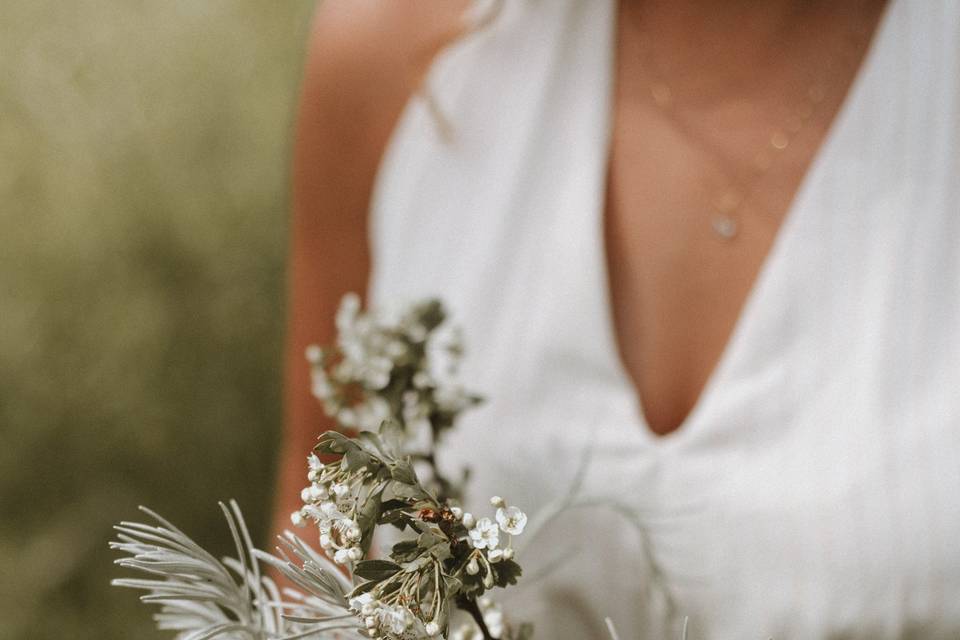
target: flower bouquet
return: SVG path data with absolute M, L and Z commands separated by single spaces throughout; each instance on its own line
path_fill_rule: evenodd
M 464 411 L 482 401 L 459 383 L 456 371 L 463 352 L 458 332 L 448 324 L 443 304 L 436 300 L 424 300 L 393 312 L 363 312 L 355 295 L 345 297 L 337 314 L 338 341 L 331 348 L 310 347 L 306 354 L 312 370 L 312 391 L 338 427 L 321 435 L 314 451 L 307 458 L 307 484 L 300 494 L 304 505 L 290 516 L 293 526 L 309 529 L 319 549 L 287 530 L 274 555 L 255 548 L 236 503 L 220 504 L 237 549 L 237 558 L 216 559 L 168 521 L 143 508 L 157 524 L 121 523 L 111 547 L 125 555 L 116 562 L 145 576 L 113 580 L 114 585 L 144 590 L 143 601 L 161 606 L 155 617 L 159 629 L 175 631 L 179 640 L 235 639 L 290 640 L 297 638 L 386 638 L 391 640 L 433 638 L 525 640 L 533 635 L 532 625 L 506 620 L 490 593 L 516 583 L 522 572 L 513 542 L 527 528 L 528 516 L 499 496 L 492 497 L 489 515 L 465 512 L 460 503 L 468 470 L 458 478 L 444 477 L 437 462 L 437 444 Z M 268 574 L 267 567 L 282 575 L 297 588 L 281 588 Z

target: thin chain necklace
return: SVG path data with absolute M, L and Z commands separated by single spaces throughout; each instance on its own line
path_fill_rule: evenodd
M 751 198 L 765 177 L 795 139 L 814 120 L 827 96 L 826 85 L 822 77 L 834 68 L 836 61 L 843 60 L 841 55 L 827 57 L 828 62 L 814 81 L 806 87 L 803 100 L 789 111 L 790 115 L 779 126 L 772 129 L 763 145 L 752 157 L 750 175 L 743 179 L 737 180 L 731 176 L 731 171 L 720 169 L 726 180 L 722 188 L 715 191 L 710 202 L 710 226 L 715 236 L 726 241 L 732 241 L 740 231 L 743 207 Z M 680 127 L 684 134 L 710 155 L 719 168 L 728 164 L 720 152 L 713 148 L 677 114 L 677 101 L 675 92 L 658 71 L 655 59 L 652 39 L 644 28 L 644 19 L 632 21 L 637 34 L 641 52 L 641 64 L 647 78 L 649 96 L 656 108 Z M 861 37 L 865 37 L 866 31 L 851 34 L 860 37 L 842 40 L 851 44 L 851 52 L 861 45 Z

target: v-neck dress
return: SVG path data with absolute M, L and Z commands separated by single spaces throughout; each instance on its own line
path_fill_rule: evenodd
M 610 617 L 623 638 L 676 639 L 685 617 L 693 639 L 960 638 L 960 2 L 953 0 L 891 0 L 854 84 L 784 221 L 724 353 L 695 410 L 680 430 L 663 438 L 651 434 L 614 344 L 602 229 L 611 115 L 616 4 L 614 0 L 507 0 L 496 21 L 444 52 L 429 73 L 430 92 L 450 129 L 448 136 L 424 99 L 410 100 L 379 168 L 370 214 L 373 269 L 369 292 L 376 305 L 439 295 L 467 338 L 463 382 L 487 398 L 444 443 L 443 453 L 451 472 L 469 464 L 473 471 L 467 509 L 484 515 L 491 495 L 500 495 L 534 515 L 566 500 L 571 503 L 519 550 L 525 576 L 502 597 L 510 618 L 535 622 L 539 639 L 607 638 L 603 618 Z

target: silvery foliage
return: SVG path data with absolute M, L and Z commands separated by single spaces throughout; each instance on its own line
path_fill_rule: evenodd
M 296 638 L 321 637 L 336 630 L 338 638 L 362 638 L 362 627 L 349 609 L 346 595 L 353 587 L 352 581 L 327 559 L 288 531 L 283 540 L 286 550 L 272 556 L 254 548 L 238 506 L 232 500 L 229 506 L 221 505 L 237 550 L 237 557 L 218 560 L 173 525 L 148 509 L 141 507 L 158 525 L 124 522 L 116 526 L 117 538 L 109 546 L 128 555 L 115 561 L 120 565 L 151 577 L 115 579 L 113 585 L 148 591 L 141 599 L 145 603 L 161 605 L 161 610 L 154 616 L 158 629 L 176 631 L 178 640 L 204 640 L 212 638 L 259 640 L 292 640 Z M 262 574 L 261 562 L 275 567 L 302 590 L 286 589 L 283 595 L 273 580 Z
M 438 301 L 419 302 L 392 315 L 360 313 L 358 298 L 346 297 L 337 318 L 339 334 L 336 348 L 307 350 L 314 372 L 314 391 L 342 430 L 323 433 L 314 455 L 308 456 L 308 485 L 301 494 L 305 505 L 291 516 L 296 525 L 316 524 L 323 555 L 288 531 L 281 540 L 285 548 L 272 555 L 255 549 L 236 503 L 221 505 L 237 549 L 237 558 L 217 560 L 170 523 L 145 509 L 158 525 L 123 523 L 117 526 L 118 537 L 111 547 L 127 555 L 116 562 L 150 577 L 114 580 L 114 585 L 146 590 L 142 601 L 162 605 L 155 617 L 160 628 L 176 631 L 178 640 L 331 638 L 372 637 L 398 640 L 437 637 L 524 640 L 533 634 L 530 625 L 510 625 L 486 591 L 514 584 L 521 573 L 512 539 L 526 527 L 527 515 L 498 496 L 491 498 L 494 516 L 477 518 L 461 509 L 455 500 L 459 487 L 436 473 L 435 443 L 462 410 L 479 402 L 456 382 L 454 375 L 460 352 L 459 341 L 443 331 L 445 312 Z M 368 559 L 375 531 L 387 523 L 405 533 L 385 559 Z M 281 590 L 262 571 L 262 564 L 275 568 L 299 588 Z M 430 463 L 429 477 L 422 483 L 413 465 L 418 461 Z

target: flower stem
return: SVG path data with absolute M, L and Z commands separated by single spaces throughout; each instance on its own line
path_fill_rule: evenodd
M 475 599 L 460 596 L 457 601 L 458 607 L 470 614 L 478 626 L 480 630 L 484 640 L 496 640 L 491 634 L 483 618 L 483 616 Z

